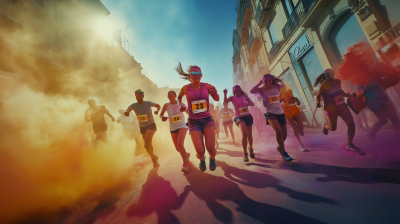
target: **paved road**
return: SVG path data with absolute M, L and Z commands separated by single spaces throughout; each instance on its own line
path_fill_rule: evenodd
M 340 148 L 340 144 L 345 142 L 345 130 L 340 130 L 323 137 L 319 129 L 307 129 L 304 141 L 308 147 L 309 152 L 301 152 L 294 141 L 293 134 L 288 134 L 287 151 L 295 159 L 292 163 L 283 161 L 276 150 L 276 143 L 270 129 L 255 140 L 256 158 L 247 163 L 243 163 L 241 147 L 232 144 L 230 140 L 221 136 L 217 159 L 218 168 L 214 171 L 201 172 L 198 168 L 198 162 L 189 135 L 185 144 L 191 155 L 190 173 L 184 174 L 180 171 L 181 165 L 179 154 L 173 149 L 169 137 L 164 137 L 164 148 L 159 147 L 154 150 L 160 155 L 161 166 L 157 169 L 153 168 L 148 158 L 138 156 L 136 160 L 142 164 L 132 181 L 132 186 L 122 194 L 113 197 L 84 212 L 76 212 L 56 223 L 230 223 L 364 223 L 400 223 L 400 150 L 398 136 L 387 127 L 378 137 L 383 141 L 373 144 L 369 143 L 361 132 L 357 133 L 355 143 L 363 149 L 363 153 L 350 153 Z M 241 135 L 236 128 L 236 136 Z

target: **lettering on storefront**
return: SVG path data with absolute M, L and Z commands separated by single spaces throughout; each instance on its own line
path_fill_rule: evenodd
M 303 36 L 299 38 L 299 40 L 290 48 L 289 53 L 290 56 L 293 63 L 295 61 L 304 54 L 308 50 L 312 47 L 312 45 L 308 38 L 306 34 L 303 34 Z

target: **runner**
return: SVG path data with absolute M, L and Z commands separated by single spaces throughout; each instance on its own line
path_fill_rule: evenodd
M 292 128 L 294 132 L 294 134 L 300 145 L 299 149 L 303 152 L 307 150 L 300 138 L 300 136 L 304 136 L 304 127 L 303 122 L 301 116 L 301 112 L 299 108 L 295 104 L 300 105 L 300 102 L 298 98 L 294 97 L 291 89 L 288 89 L 286 85 L 282 85 L 280 90 L 282 102 L 282 108 L 283 108 L 286 119 Z
M 252 132 L 253 118 L 248 109 L 248 106 L 253 106 L 255 105 L 248 96 L 241 88 L 239 85 L 234 85 L 233 90 L 234 96 L 227 98 L 227 89 L 224 90 L 224 103 L 232 102 L 234 106 L 235 110 L 235 116 L 234 120 L 237 126 L 240 127 L 242 134 L 242 145 L 244 153 L 243 159 L 246 163 L 249 161 L 247 149 L 247 143 L 249 143 L 249 147 L 250 157 L 254 159 L 253 140 Z
M 186 85 L 182 88 L 178 97 L 178 100 L 181 105 L 182 101 L 182 97 L 186 94 L 187 102 L 189 106 L 189 117 L 188 122 L 189 130 L 197 155 L 196 155 L 200 160 L 199 168 L 203 171 L 206 171 L 205 152 L 203 137 L 205 138 L 205 144 L 210 156 L 210 162 L 209 167 L 212 172 L 216 169 L 216 163 L 215 158 L 216 154 L 215 143 L 215 128 L 214 121 L 209 110 L 209 98 L 210 94 L 215 101 L 219 101 L 219 96 L 215 87 L 209 84 L 200 82 L 202 77 L 201 69 L 197 66 L 190 66 L 188 70 L 188 74 L 184 72 L 180 62 L 176 69 L 183 79 L 191 81 L 191 84 Z M 181 106 L 181 111 L 185 111 L 185 108 Z
M 120 115 L 116 120 L 117 123 L 121 123 L 123 127 L 123 129 L 128 138 L 131 140 L 135 138 L 137 140 L 136 125 L 135 119 L 132 114 L 133 113 L 129 113 L 129 116 L 125 116 L 124 114 L 124 110 L 122 109 L 119 110 Z
M 214 109 L 214 105 L 212 104 L 210 104 L 210 113 L 213 118 L 215 125 L 215 129 L 216 129 L 215 133 L 216 137 L 215 140 L 216 148 L 219 148 L 219 144 L 217 139 L 219 138 L 219 131 L 220 127 L 219 118 L 219 113 L 218 111 Z
M 265 74 L 260 82 L 256 86 L 252 88 L 251 93 L 256 95 L 262 101 L 265 108 L 265 117 L 268 125 L 272 126 L 272 127 L 276 133 L 276 138 L 278 145 L 277 149 L 280 154 L 285 161 L 291 161 L 293 160 L 288 154 L 285 149 L 284 142 L 287 136 L 287 131 L 285 115 L 282 109 L 280 102 L 280 89 L 283 82 L 282 80 L 270 74 Z M 259 88 L 262 83 L 264 87 Z
M 88 100 L 89 107 L 85 112 L 85 118 L 86 122 L 92 122 L 92 129 L 96 136 L 94 143 L 97 145 L 99 141 L 108 142 L 107 135 L 106 130 L 107 132 L 107 125 L 104 118 L 104 115 L 108 115 L 114 123 L 115 119 L 114 118 L 105 107 L 106 106 L 96 106 L 96 104 L 95 100 L 91 99 Z
M 347 143 L 344 148 L 348 150 L 356 152 L 361 151 L 353 143 L 355 132 L 355 124 L 351 113 L 347 105 L 344 100 L 344 97 L 348 97 L 351 95 L 342 91 L 341 82 L 339 79 L 334 79 L 334 71 L 331 69 L 326 69 L 316 80 L 313 87 L 317 87 L 321 83 L 316 99 L 317 107 L 321 108 L 320 99 L 322 95 L 324 103 L 324 109 L 327 116 L 329 124 L 322 123 L 322 132 L 326 135 L 328 135 L 328 131 L 335 131 L 337 128 L 337 119 L 339 115 L 348 126 L 347 139 Z
M 159 167 L 158 161 L 158 157 L 153 154 L 153 150 L 152 139 L 157 129 L 156 125 L 153 118 L 152 111 L 151 107 L 156 107 L 158 110 L 153 112 L 157 115 L 160 109 L 160 105 L 156 104 L 152 102 L 143 100 L 144 96 L 144 92 L 140 89 L 135 91 L 135 95 L 138 102 L 130 105 L 125 112 L 125 116 L 129 116 L 129 113 L 133 110 L 138 118 L 140 129 L 140 131 L 145 142 L 144 146 L 146 150 L 149 154 L 153 162 L 154 167 Z
M 168 97 L 171 102 L 164 104 L 160 116 L 163 121 L 169 120 L 170 124 L 170 130 L 172 139 L 176 149 L 180 154 L 182 158 L 183 162 L 183 166 L 181 170 L 183 172 L 188 172 L 188 165 L 190 154 L 185 151 L 184 142 L 187 131 L 187 125 L 186 125 L 184 113 L 180 111 L 180 106 L 176 99 L 177 96 L 175 91 L 168 91 Z M 164 117 L 164 114 L 167 110 L 168 117 Z M 187 107 L 186 105 L 182 103 L 182 106 Z M 184 111 L 188 112 L 187 109 Z
M 222 116 L 223 120 L 223 124 L 225 132 L 227 138 L 229 137 L 228 132 L 228 126 L 232 137 L 233 144 L 235 145 L 234 135 L 233 128 L 233 122 L 232 118 L 234 115 L 234 113 L 232 109 L 228 108 L 228 103 L 225 103 L 224 101 L 224 107 L 221 111 L 220 113 Z

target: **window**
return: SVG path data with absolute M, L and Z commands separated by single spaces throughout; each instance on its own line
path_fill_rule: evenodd
M 283 0 L 283 3 L 284 9 L 287 15 L 288 18 L 292 13 L 294 9 L 294 6 L 292 0 Z
M 278 40 L 273 26 L 272 21 L 268 28 L 270 36 L 271 42 L 272 46 L 273 45 L 277 42 L 278 42 Z

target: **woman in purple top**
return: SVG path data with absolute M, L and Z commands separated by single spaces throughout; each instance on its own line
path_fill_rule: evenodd
M 276 133 L 276 138 L 278 145 L 277 150 L 285 161 L 290 161 L 294 160 L 287 154 L 285 147 L 284 142 L 286 140 L 287 134 L 286 119 L 283 110 L 281 106 L 281 100 L 280 89 L 283 82 L 282 80 L 270 74 L 265 74 L 262 79 L 257 85 L 252 88 L 250 92 L 258 97 L 262 101 L 265 108 L 265 113 L 264 115 L 268 125 L 272 126 L 272 127 Z M 262 84 L 263 86 L 259 88 Z
M 215 124 L 209 110 L 209 98 L 210 94 L 215 101 L 219 101 L 219 96 L 215 87 L 209 84 L 200 82 L 202 77 L 201 69 L 197 66 L 190 66 L 188 70 L 188 74 L 184 72 L 180 62 L 176 69 L 183 79 L 191 81 L 191 84 L 186 85 L 182 88 L 178 97 L 178 101 L 182 106 L 182 97 L 186 95 L 189 112 L 188 124 L 189 130 L 197 155 L 196 155 L 200 160 L 199 167 L 201 171 L 206 171 L 205 155 L 205 149 L 203 137 L 204 137 L 207 150 L 210 156 L 210 162 L 209 167 L 212 172 L 216 169 L 215 155 L 216 157 L 215 140 Z M 184 112 L 186 108 L 181 107 L 180 111 Z
M 339 79 L 334 79 L 334 71 L 331 69 L 327 69 L 315 80 L 314 87 L 320 85 L 316 98 L 317 108 L 321 107 L 320 101 L 322 96 L 324 103 L 324 109 L 328 119 L 329 124 L 322 123 L 322 130 L 323 134 L 328 135 L 328 131 L 335 131 L 337 128 L 337 121 L 338 117 L 342 118 L 348 127 L 347 137 L 347 144 L 345 145 L 345 149 L 357 152 L 361 150 L 352 143 L 355 135 L 355 131 L 356 131 L 354 122 L 353 117 L 346 103 L 345 102 L 344 97 L 348 97 L 351 95 L 342 91 L 341 82 Z
M 248 162 L 249 160 L 247 150 L 247 143 L 249 143 L 249 147 L 250 157 L 254 159 L 253 141 L 252 132 L 253 118 L 249 111 L 248 106 L 253 106 L 255 105 L 248 96 L 241 88 L 239 85 L 234 85 L 233 90 L 234 96 L 227 98 L 227 89 L 224 90 L 224 103 L 232 102 L 234 106 L 235 110 L 235 116 L 234 120 L 236 124 L 240 127 L 242 134 L 242 145 L 244 153 L 243 161 Z

